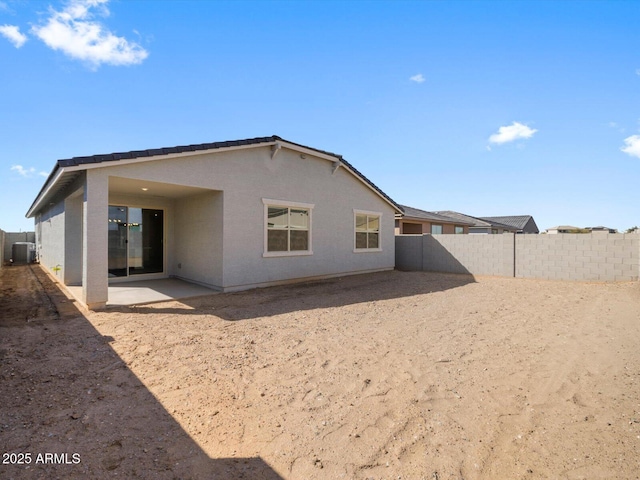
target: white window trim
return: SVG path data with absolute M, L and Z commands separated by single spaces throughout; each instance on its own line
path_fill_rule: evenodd
M 314 204 L 262 198 L 262 202 L 264 206 L 264 211 L 263 216 L 264 220 L 263 235 L 263 258 L 272 257 L 310 256 L 308 255 L 313 255 L 312 240 L 313 212 Z M 309 229 L 308 250 L 302 251 L 270 252 L 268 250 L 268 207 L 300 208 L 309 210 Z
M 382 219 L 383 213 L 381 212 L 369 211 L 365 210 L 353 209 L 353 253 L 359 253 L 382 252 Z M 371 249 L 369 248 L 356 248 L 356 217 L 358 214 L 363 215 L 377 216 L 379 219 L 378 244 L 378 248 Z

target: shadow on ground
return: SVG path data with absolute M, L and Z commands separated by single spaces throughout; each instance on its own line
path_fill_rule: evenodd
M 211 314 L 230 321 L 250 319 L 323 308 L 336 308 L 353 304 L 377 302 L 393 299 L 404 298 L 411 302 L 410 297 L 457 288 L 476 281 L 472 275 L 448 274 L 440 274 L 428 272 L 410 272 L 388 271 L 369 274 L 354 275 L 313 282 L 257 289 L 234 293 L 219 294 L 180 300 L 171 304 L 142 305 L 131 307 L 114 307 L 111 311 L 159 314 L 159 313 L 193 315 Z
M 38 266 L 0 268 L 0 400 L 0 452 L 10 454 L 31 454 L 6 457 L 10 464 L 0 464 L 0 479 L 105 478 L 182 479 L 229 479 L 236 478 L 276 480 L 283 478 L 260 458 L 210 458 L 124 363 L 109 345 L 111 338 L 102 336 Z

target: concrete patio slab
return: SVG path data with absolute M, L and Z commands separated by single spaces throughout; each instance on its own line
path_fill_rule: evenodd
M 209 288 L 176 279 L 161 279 L 159 280 L 146 280 L 113 284 L 109 285 L 107 306 L 122 306 L 146 304 L 150 303 L 182 299 L 214 294 L 219 292 Z
M 138 305 L 183 299 L 215 294 L 220 292 L 209 288 L 177 279 L 168 278 L 170 279 L 146 280 L 110 284 L 108 288 L 108 298 L 107 307 L 114 306 L 123 306 Z M 81 302 L 82 294 L 82 286 L 65 286 L 72 296 Z

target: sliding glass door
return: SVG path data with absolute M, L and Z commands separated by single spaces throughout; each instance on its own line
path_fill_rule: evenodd
M 108 271 L 110 277 L 126 277 L 132 275 L 155 273 L 163 273 L 163 260 L 164 254 L 163 243 L 164 231 L 163 210 L 149 209 L 120 206 L 109 206 Z
M 108 267 L 109 277 L 120 277 L 127 276 L 127 207 L 113 206 L 109 206 L 108 243 Z

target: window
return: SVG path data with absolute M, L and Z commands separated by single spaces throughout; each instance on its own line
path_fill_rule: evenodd
M 417 224 L 413 223 L 403 222 L 402 227 L 402 234 L 422 234 L 422 224 Z
M 266 199 L 263 200 L 265 215 L 265 235 L 263 256 L 312 255 L 311 240 L 311 212 L 315 205 Z
M 498 229 L 491 229 L 491 234 L 498 234 L 498 232 L 499 234 Z
M 455 226 L 455 234 L 464 234 L 464 227 L 460 226 Z
M 443 233 L 443 229 L 442 225 L 434 224 L 432 224 L 431 227 L 431 234 L 441 234 Z
M 354 251 L 378 251 L 381 249 L 380 240 L 380 223 L 382 214 L 377 212 L 370 212 L 354 210 L 355 222 L 355 247 Z

